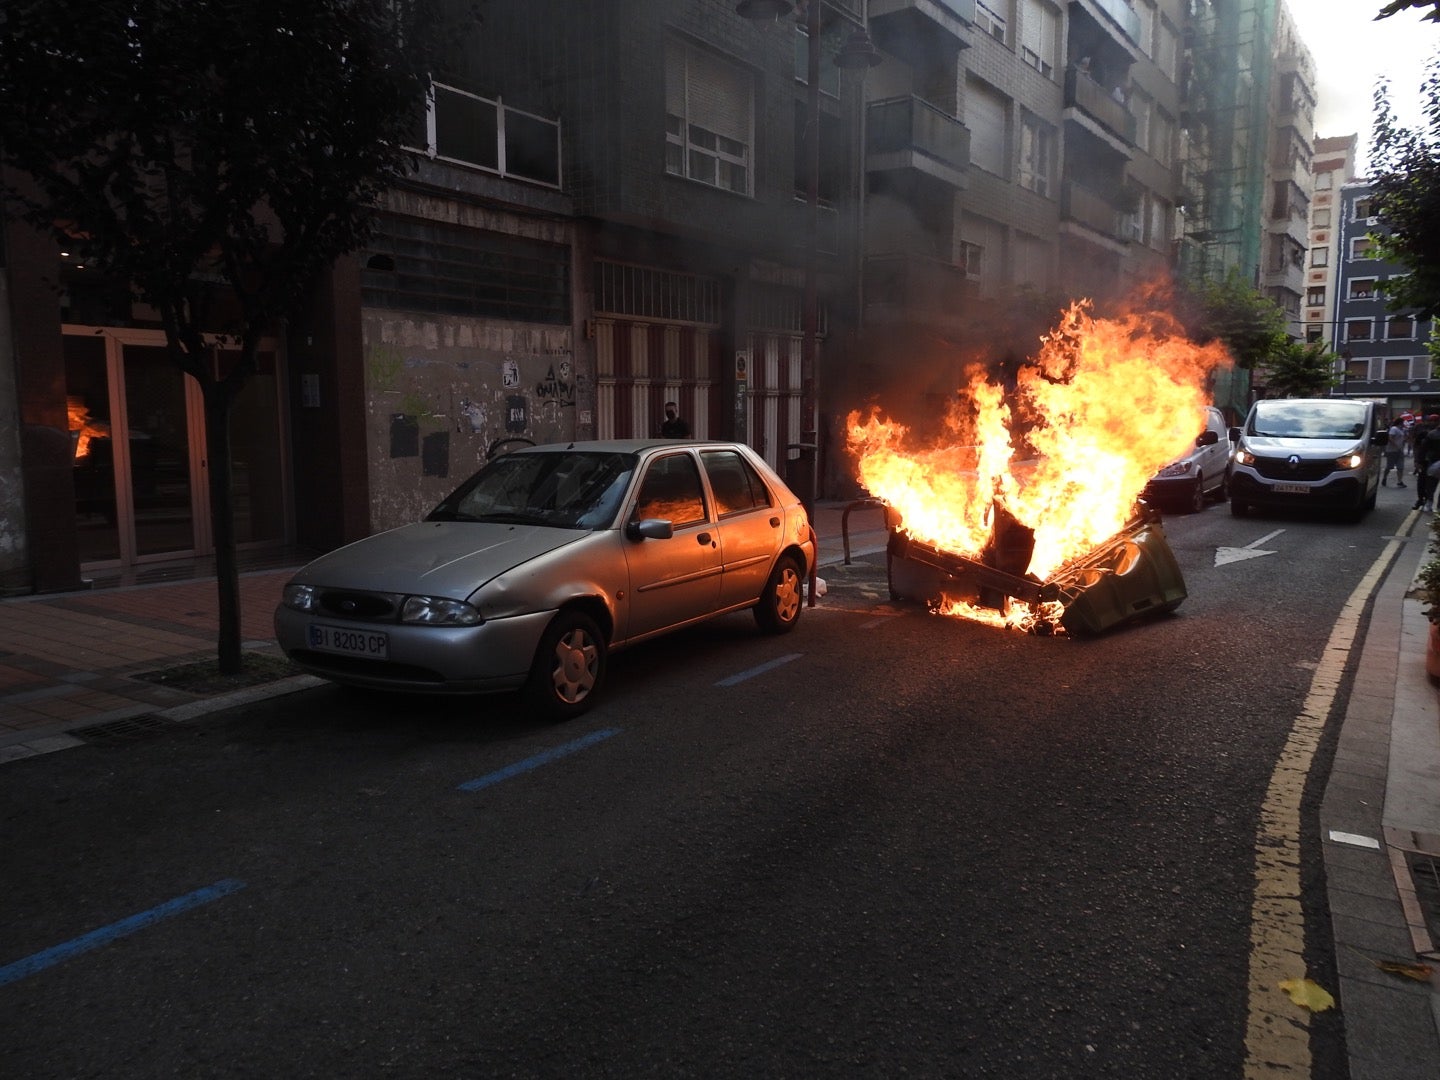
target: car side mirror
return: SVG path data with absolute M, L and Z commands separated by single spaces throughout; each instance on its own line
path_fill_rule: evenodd
M 625 534 L 627 538 L 636 541 L 644 539 L 655 539 L 660 540 L 672 538 L 674 534 L 672 524 L 669 520 L 661 519 L 645 519 L 628 522 L 625 528 Z
M 1208 429 L 1200 434 L 1196 440 L 1196 446 L 1200 447 L 1214 445 L 1219 442 L 1219 432 Z

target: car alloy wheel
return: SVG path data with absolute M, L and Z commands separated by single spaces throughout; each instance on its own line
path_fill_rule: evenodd
M 1206 498 L 1203 474 L 1197 477 L 1191 491 L 1188 506 L 1189 512 L 1198 513 L 1204 510 L 1206 503 Z
M 538 712 L 558 720 L 569 719 L 586 711 L 603 683 L 607 658 L 607 646 L 598 626 L 589 616 L 578 610 L 562 610 L 553 619 L 538 647 L 527 688 L 530 704 Z
M 768 633 L 786 633 L 798 623 L 802 609 L 803 581 L 800 567 L 792 555 L 783 555 L 778 559 L 760 599 L 754 608 L 754 616 L 761 629 Z

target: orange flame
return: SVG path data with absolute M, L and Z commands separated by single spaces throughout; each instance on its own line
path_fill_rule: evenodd
M 946 441 L 926 447 L 910 447 L 907 427 L 883 420 L 876 409 L 865 420 L 857 410 L 848 416 L 848 439 L 862 486 L 899 512 L 904 530 L 914 538 L 963 556 L 978 557 L 989 537 L 996 502 L 1034 532 L 1035 546 L 1028 572 L 1043 580 L 1065 562 L 1091 550 L 1125 526 L 1149 477 L 1189 448 L 1202 428 L 1209 376 L 1232 361 L 1221 343 L 1199 346 L 1186 339 L 1170 316 L 1154 313 L 1109 319 L 1093 316 L 1089 300 L 1072 305 L 1018 376 L 1015 390 L 1008 396 L 979 365 L 966 370 L 967 384 L 946 422 Z

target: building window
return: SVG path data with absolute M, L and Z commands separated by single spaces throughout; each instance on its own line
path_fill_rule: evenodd
M 1353 218 L 1356 220 L 1366 220 L 1373 216 L 1373 206 L 1371 198 L 1356 199 L 1353 208 Z
M 1174 81 L 1177 73 L 1177 60 L 1179 53 L 1179 34 L 1176 28 L 1162 15 L 1156 35 L 1156 44 L 1154 58 L 1155 62 L 1167 79 Z
M 1150 134 L 1150 153 L 1160 165 L 1168 167 L 1172 164 L 1174 136 L 1176 125 L 1175 121 L 1162 110 L 1156 108 Z
M 1408 380 L 1410 371 L 1410 358 L 1387 358 L 1384 362 L 1384 380 L 1402 382 Z
M 1324 324 L 1320 323 L 1307 323 L 1305 333 L 1305 339 L 1307 343 L 1314 343 L 1323 341 L 1324 329 Z
M 1323 267 L 1328 265 L 1328 248 L 1324 247 L 1315 247 L 1310 249 L 1310 265 L 1314 267 Z
M 1390 317 L 1387 323 L 1386 332 L 1387 340 L 1413 340 L 1415 336 L 1415 319 L 1413 315 L 1398 315 Z
M 740 194 L 751 194 L 751 148 L 753 137 L 753 84 L 748 72 L 709 53 L 673 39 L 666 44 L 666 172 Z
M 978 281 L 983 279 L 985 264 L 985 247 L 981 244 L 969 242 L 962 242 L 961 249 L 961 261 L 967 280 Z
M 1318 172 L 1314 176 L 1314 186 L 1315 190 L 1330 190 L 1332 187 L 1333 174 L 1329 171 Z
M 1326 290 L 1324 287 L 1308 289 L 1306 304 L 1310 306 L 1323 306 L 1325 302 Z
M 1372 240 L 1369 236 L 1356 238 L 1351 241 L 1351 251 L 1350 256 L 1352 260 L 1369 259 L 1374 258 L 1373 249 L 1374 245 Z
M 965 123 L 971 130 L 971 164 L 1002 178 L 1010 178 L 1007 163 L 1006 116 L 1007 110 L 1006 101 L 981 83 L 970 82 L 967 87 Z
M 1009 8 L 1009 0 L 976 0 L 976 26 L 983 33 L 1002 43 L 1007 41 L 1007 15 Z
M 1053 74 L 1059 31 L 1059 16 L 1057 11 L 1043 0 L 1025 0 L 1021 30 L 1021 44 L 1020 53 L 1022 60 L 1048 78 Z
M 1314 210 L 1312 217 L 1312 226 L 1316 228 L 1328 228 L 1331 223 L 1331 210 L 1327 208 L 1323 208 Z
M 432 83 L 427 99 L 423 126 L 415 129 L 415 148 L 431 157 L 508 177 L 551 187 L 560 187 L 560 127 L 559 123 L 444 84 Z
M 1043 196 L 1049 196 L 1054 148 L 1054 129 L 1026 112 L 1022 117 L 1021 140 L 1020 182 L 1022 186 Z
M 848 33 L 848 25 L 837 19 L 828 30 L 821 29 L 821 54 L 819 68 L 821 93 L 839 99 L 841 69 L 833 60 L 838 50 L 837 35 L 842 30 Z M 809 40 L 806 26 L 797 22 L 795 40 L 795 80 L 802 85 L 808 84 Z
M 1362 300 L 1373 299 L 1376 294 L 1376 278 L 1357 278 L 1351 280 L 1349 284 L 1348 300 Z
M 1347 342 L 1372 341 L 1373 320 L 1367 319 L 1355 319 L 1345 321 L 1345 339 Z

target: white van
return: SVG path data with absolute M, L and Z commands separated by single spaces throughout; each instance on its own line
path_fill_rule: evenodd
M 1374 401 L 1323 398 L 1319 399 L 1277 399 L 1256 401 L 1242 426 L 1230 429 L 1234 450 L 1230 486 L 1231 513 L 1243 517 L 1255 508 L 1302 507 L 1339 512 L 1358 522 L 1376 504 L 1386 432 L 1383 417 Z

